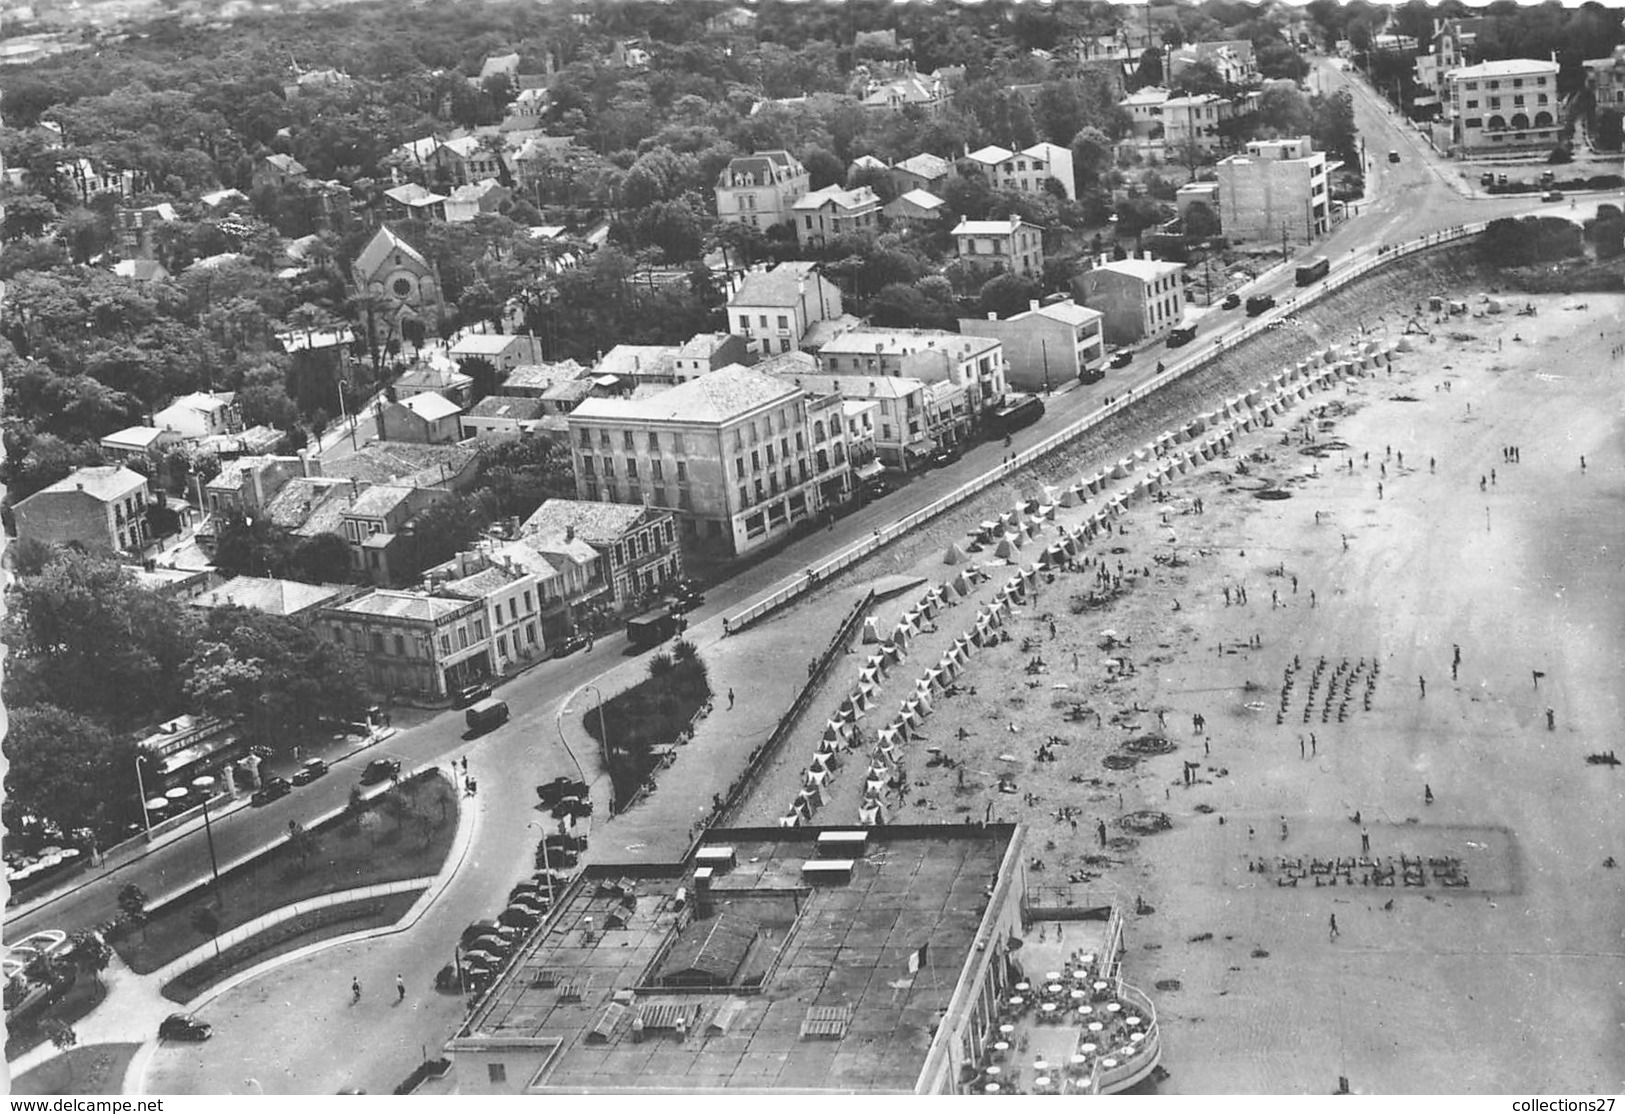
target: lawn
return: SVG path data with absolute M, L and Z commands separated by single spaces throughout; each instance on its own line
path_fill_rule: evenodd
M 162 986 L 160 991 L 167 999 L 183 1004 L 192 1001 L 211 987 L 238 973 L 280 955 L 323 940 L 371 928 L 391 925 L 405 915 L 424 891 L 415 890 L 378 898 L 329 906 L 303 913 L 223 950 L 219 957 L 211 957 Z
M 121 1093 L 123 1079 L 130 1063 L 141 1044 L 137 1042 L 96 1044 L 72 1049 L 11 1080 L 11 1092 L 16 1095 L 113 1095 Z
M 608 734 L 607 758 L 616 802 L 630 801 L 658 765 L 651 748 L 676 743 L 697 712 L 712 697 L 707 672 L 692 643 L 680 641 L 671 654 L 657 653 L 650 661 L 648 678 L 604 702 L 601 720 L 598 707 L 589 708 L 583 715 L 583 726 L 589 735 L 603 743 L 603 735 Z
M 435 875 L 446 858 L 457 828 L 458 796 L 445 777 L 435 773 L 411 780 L 373 800 L 359 815 L 349 814 L 303 839 L 305 857 L 300 859 L 295 841 L 285 840 L 252 861 L 221 876 L 218 903 L 212 884 L 151 911 L 145 925 L 120 931 L 110 941 L 126 964 L 139 974 L 149 973 L 212 939 L 199 922 L 200 910 L 218 911 L 218 931 L 226 931 L 296 901 L 373 884 Z

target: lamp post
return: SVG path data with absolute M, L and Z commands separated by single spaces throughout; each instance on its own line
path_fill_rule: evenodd
M 600 689 L 591 683 L 582 686 L 584 690 L 591 689 L 597 697 L 597 709 L 600 728 L 600 755 L 601 765 L 606 773 L 611 773 L 610 788 L 610 814 L 615 815 L 615 791 L 613 775 L 610 769 L 608 737 L 604 709 L 604 700 Z
M 203 787 L 204 798 L 202 807 L 206 836 L 211 863 L 216 906 L 219 913 L 224 914 L 224 905 L 220 887 L 220 879 L 215 845 L 212 835 L 212 826 L 210 818 L 208 794 L 213 786 Z M 219 933 L 219 925 L 213 936 L 216 958 L 220 956 Z
M 143 814 L 144 827 L 149 843 L 152 836 L 149 811 L 147 807 L 147 797 L 144 787 L 144 782 L 142 774 L 142 766 L 145 756 L 141 754 L 136 754 L 134 762 Z

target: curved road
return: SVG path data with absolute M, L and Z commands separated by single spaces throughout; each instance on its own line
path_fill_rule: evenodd
M 427 1050 L 431 1056 L 463 1016 L 458 998 L 433 996 L 425 987 L 463 923 L 492 911 L 515 880 L 527 874 L 541 816 L 534 808 L 533 784 L 573 769 L 578 756 L 590 781 L 598 776 L 595 756 L 569 754 L 554 720 L 569 695 L 623 661 L 624 635 L 600 640 L 593 652 L 544 664 L 500 687 L 515 716 L 508 725 L 473 742 L 464 742 L 461 711 L 436 715 L 334 765 L 332 774 L 263 809 L 241 809 L 214 822 L 214 838 L 223 863 L 282 838 L 288 825 L 343 806 L 362 765 L 382 753 L 401 758 L 407 767 L 443 763 L 465 754 L 480 788 L 475 843 L 461 872 L 434 907 L 413 930 L 363 945 L 332 949 L 252 981 L 209 1006 L 210 1017 L 250 1016 L 252 1025 L 221 1025 L 215 1041 L 192 1050 L 160 1052 L 150 1080 L 156 1090 L 243 1090 L 237 1084 L 253 1076 L 252 1088 L 289 1093 L 327 1092 L 359 1082 L 374 1091 L 402 1077 Z M 1458 171 L 1394 118 L 1363 84 L 1324 61 L 1314 75 L 1319 88 L 1354 87 L 1357 123 L 1371 161 L 1370 199 L 1328 237 L 1301 255 L 1327 254 L 1336 268 L 1388 244 L 1471 221 L 1541 210 L 1531 198 L 1478 199 L 1458 185 Z M 718 616 L 901 516 L 910 505 L 925 505 L 999 462 L 1006 449 L 989 443 L 972 449 L 955 466 L 918 476 L 899 493 L 859 510 L 710 590 L 706 606 L 693 616 L 691 636 L 702 643 L 720 636 Z M 115 917 L 117 889 L 131 881 L 155 897 L 196 881 L 208 873 L 208 854 L 202 834 L 192 832 L 135 860 L 7 921 L 6 932 L 14 938 L 41 928 L 75 929 Z M 1186 349 L 1149 348 L 1098 384 L 1072 386 L 1049 399 L 1044 419 L 1015 437 L 1020 445 L 1033 444 L 1100 406 L 1104 398 L 1150 379 L 1160 358 L 1171 363 L 1247 320 L 1241 312 L 1215 309 L 1197 312 L 1198 338 Z M 332 1008 L 353 967 L 378 994 L 353 1011 Z M 1244 291 L 1284 294 L 1294 290 L 1291 268 L 1275 268 Z M 405 1009 L 386 1009 L 396 971 L 406 972 L 412 989 Z M 365 1041 L 346 1039 L 365 1016 Z M 294 1002 L 319 1003 L 307 1009 L 286 1009 Z M 1401 152 L 1399 164 L 1387 162 L 1388 150 Z

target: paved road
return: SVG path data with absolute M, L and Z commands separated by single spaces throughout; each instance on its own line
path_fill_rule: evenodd
M 447 901 L 380 962 L 429 970 L 460 922 L 486 911 L 528 867 L 535 833 L 515 834 L 536 820 L 531 785 L 575 766 L 558 733 L 554 716 L 565 696 L 623 662 L 624 635 L 600 641 L 592 654 L 548 663 L 502 686 L 500 693 L 515 711 L 511 723 L 476 742 L 464 743 L 461 712 L 433 715 L 384 743 L 338 763 L 329 776 L 266 808 L 240 810 L 215 824 L 216 846 L 224 862 L 282 836 L 290 819 L 305 820 L 342 805 L 364 762 L 383 753 L 398 757 L 408 766 L 442 763 L 465 753 L 482 788 L 477 842 Z M 1378 246 L 1473 220 L 1540 209 L 1529 199 L 1476 200 L 1461 194 L 1426 145 L 1395 122 L 1360 84 L 1323 65 L 1317 80 L 1355 84 L 1356 117 L 1372 157 L 1375 197 L 1315 249 L 1341 266 Z M 955 466 L 921 476 L 898 493 L 862 509 L 713 589 L 694 622 L 713 620 L 769 586 L 838 551 L 915 507 L 937 498 L 999 462 L 1006 450 L 995 443 L 974 448 Z M 47 927 L 73 928 L 109 919 L 116 911 L 116 889 L 130 881 L 156 896 L 203 877 L 208 869 L 207 847 L 197 832 L 6 924 L 8 933 L 17 935 Z M 1045 419 L 1015 437 L 1017 449 L 1036 442 L 1099 406 L 1103 398 L 1148 380 L 1168 353 L 1156 345 L 1099 384 L 1074 386 L 1051 397 Z M 319 997 L 331 988 L 331 963 L 315 959 L 274 976 L 287 993 Z M 1239 310 L 1202 313 L 1196 342 L 1174 356 L 1192 352 L 1246 320 Z M 420 1011 L 412 1011 L 418 1022 L 378 1045 L 397 1062 L 429 1019 Z M 1291 270 L 1276 270 L 1245 291 L 1285 292 L 1293 289 Z M 317 1047 L 342 1032 L 307 1024 L 305 1038 Z M 579 755 L 590 780 L 598 773 L 593 755 Z M 337 1077 L 337 1066 L 317 1072 L 324 1086 Z M 348 436 L 323 450 L 342 452 L 349 448 Z M 447 1009 L 432 1012 L 443 1035 Z M 1400 164 L 1386 162 L 1389 149 L 1401 151 Z M 178 1084 L 185 1072 L 160 1074 Z

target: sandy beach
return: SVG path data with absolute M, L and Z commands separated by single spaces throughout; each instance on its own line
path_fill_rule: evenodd
M 1316 393 L 1116 520 L 1121 532 L 1095 539 L 1081 568 L 1047 577 L 1007 624 L 1011 640 L 977 654 L 904 755 L 907 789 L 886 796 L 888 821 L 1019 818 L 1028 824 L 1032 884 L 1108 888 L 1148 911 L 1131 919 L 1124 973 L 1158 999 L 1165 1041 L 1163 1093 L 1330 1093 L 1345 1076 L 1356 1093 L 1616 1092 L 1625 1086 L 1625 871 L 1604 864 L 1625 857 L 1625 769 L 1585 762 L 1625 741 L 1625 357 L 1625 297 L 1522 297 L 1486 314 L 1482 287 L 1459 288 L 1475 312 L 1435 322 L 1389 367 Z M 1099 470 L 1170 418 L 1154 413 L 933 527 L 866 570 L 917 574 L 927 588 L 956 574 L 941 558 L 946 545 L 1046 483 Z M 1357 290 L 1239 354 L 1253 383 L 1363 324 L 1368 336 L 1398 338 L 1410 312 L 1360 321 L 1359 308 L 1405 304 L 1448 270 Z M 1006 564 L 923 631 L 864 726 L 872 734 L 1011 571 Z M 816 710 L 768 774 L 738 822 L 770 823 L 787 808 L 824 724 Z M 833 776 L 816 823 L 855 823 L 864 763 Z M 858 679 L 859 653 L 813 704 L 829 714 Z M 888 632 L 919 592 L 882 603 L 876 625 Z M 1058 511 L 1062 525 L 1081 522 L 1099 503 Z

